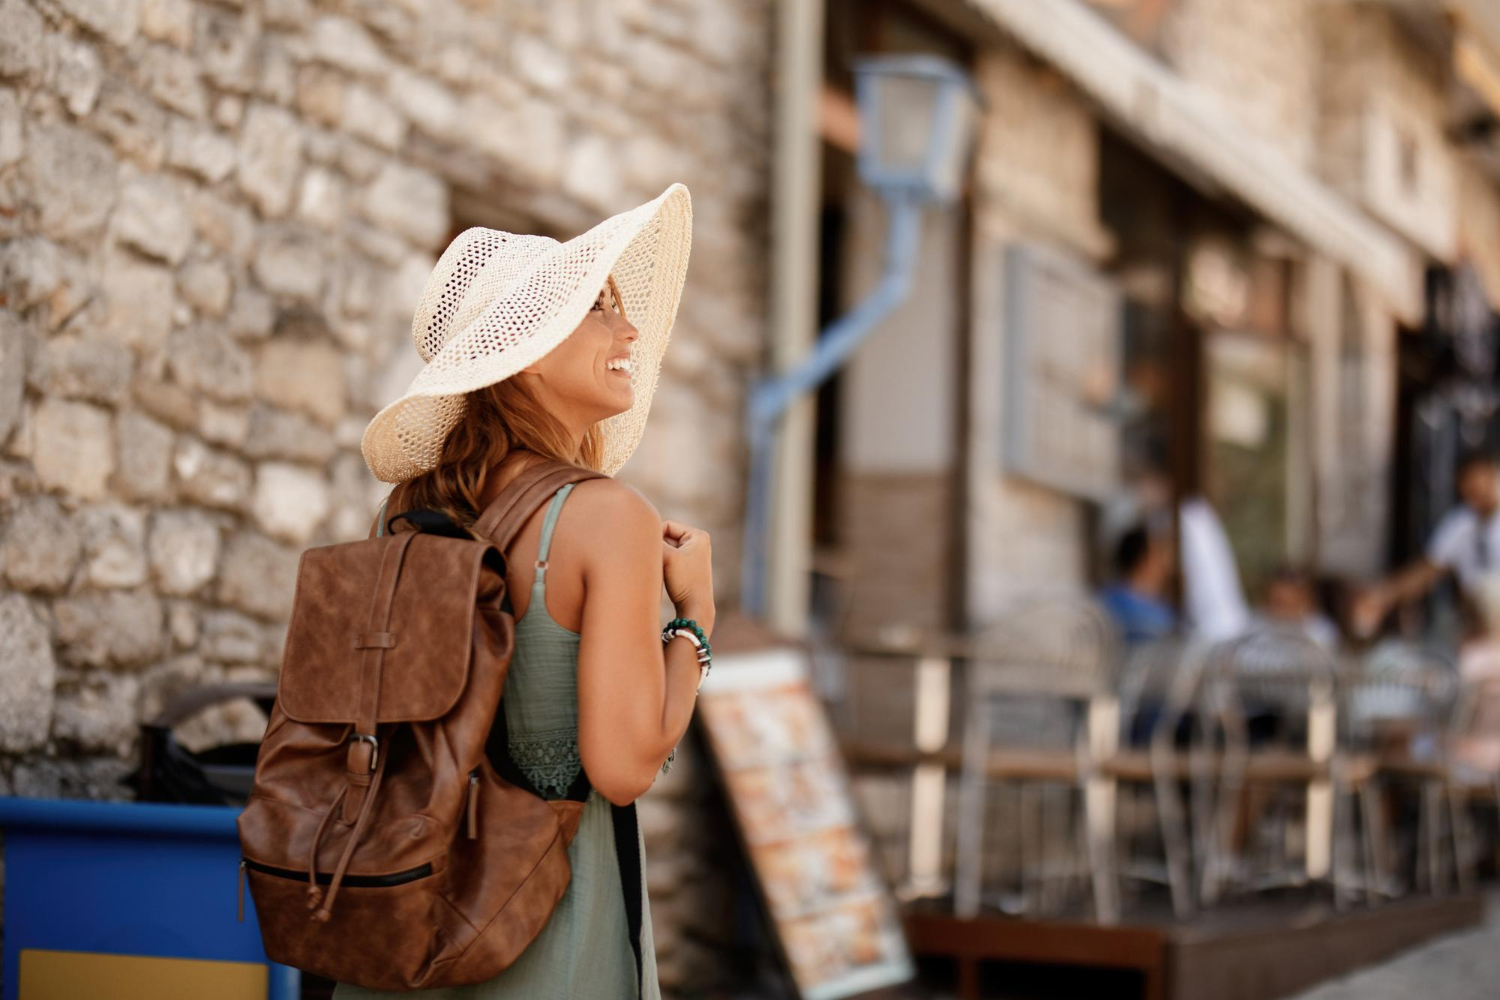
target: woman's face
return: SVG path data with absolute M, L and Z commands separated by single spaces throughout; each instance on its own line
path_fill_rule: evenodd
M 545 405 L 573 425 L 586 427 L 629 409 L 633 402 L 631 375 L 632 347 L 638 335 L 637 329 L 626 320 L 612 285 L 607 284 L 589 312 L 571 334 L 557 347 L 525 371 L 536 379 L 533 383 Z

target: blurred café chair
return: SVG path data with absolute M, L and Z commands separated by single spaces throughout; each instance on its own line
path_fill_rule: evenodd
M 1114 868 L 1115 779 L 1099 766 L 1118 750 L 1119 704 L 1114 684 L 1120 644 L 1113 624 L 1094 603 L 1074 598 L 1047 598 L 1018 604 L 970 644 L 967 654 L 954 884 L 955 914 L 973 918 L 987 902 L 1009 912 L 1055 913 L 1073 882 L 1086 883 L 1095 918 L 1102 923 L 1118 922 L 1119 904 Z M 993 882 L 1013 882 L 1017 891 L 989 890 L 988 868 L 998 824 L 989 823 L 992 787 L 998 784 L 1017 788 L 1015 879 L 1000 877 Z
M 1454 772 L 1451 750 L 1458 713 L 1458 679 L 1450 660 L 1435 649 L 1390 640 L 1375 647 L 1357 661 L 1344 683 L 1342 739 L 1353 755 L 1375 758 L 1379 767 L 1359 783 L 1365 854 L 1371 859 L 1365 879 L 1368 899 L 1399 895 L 1406 887 L 1393 871 L 1392 855 L 1404 854 L 1396 842 L 1403 832 L 1388 819 L 1399 806 L 1393 796 L 1400 786 L 1415 783 L 1419 791 L 1411 884 L 1432 892 L 1446 883 L 1446 859 L 1441 851 L 1445 803 L 1454 870 L 1461 886 L 1471 882 L 1472 860 L 1467 838 L 1469 827 L 1465 815 L 1467 797 Z
M 1373 758 L 1349 755 L 1338 739 L 1338 668 L 1332 654 L 1299 630 L 1260 628 L 1216 645 L 1207 655 L 1199 707 L 1205 718 L 1203 750 L 1221 746 L 1210 827 L 1200 835 L 1204 851 L 1200 892 L 1204 905 L 1214 905 L 1226 890 L 1252 891 L 1322 882 L 1331 883 L 1336 907 L 1346 906 L 1346 881 L 1340 878 L 1349 851 L 1348 792 L 1374 773 Z M 1292 808 L 1286 806 L 1288 789 L 1297 792 Z
M 1127 654 L 1119 675 L 1120 735 L 1123 746 L 1100 763 L 1102 771 L 1120 783 L 1117 800 L 1122 808 L 1113 825 L 1122 838 L 1116 869 L 1122 881 L 1152 882 L 1168 886 L 1175 917 L 1186 919 L 1194 913 L 1193 868 L 1200 851 L 1194 848 L 1181 790 L 1190 784 L 1197 799 L 1212 792 L 1212 759 L 1206 755 L 1192 756 L 1193 728 L 1200 723 L 1194 711 L 1207 645 L 1175 637 L 1138 645 Z M 1161 859 L 1136 851 L 1141 824 L 1136 821 L 1139 792 L 1145 789 L 1161 845 Z

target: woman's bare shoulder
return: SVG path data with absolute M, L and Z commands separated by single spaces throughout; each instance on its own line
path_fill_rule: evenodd
M 640 491 L 629 485 L 613 479 L 596 479 L 580 482 L 575 488 L 567 506 L 572 508 L 574 533 L 582 538 L 601 541 L 618 541 L 630 536 L 638 536 L 655 544 L 660 538 L 661 518 L 656 508 Z

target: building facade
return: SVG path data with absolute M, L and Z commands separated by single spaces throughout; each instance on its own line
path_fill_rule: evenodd
M 365 535 L 386 488 L 367 472 L 358 445 L 367 418 L 404 388 L 420 362 L 410 342 L 411 313 L 431 265 L 453 234 L 473 224 L 566 238 L 683 180 L 692 190 L 696 220 L 690 277 L 645 441 L 625 472 L 668 516 L 704 526 L 714 535 L 721 579 L 732 589 L 742 476 L 737 422 L 746 370 L 759 363 L 763 332 L 771 11 L 768 2 L 365 2 L 142 0 L 5 0 L 0 3 L 0 706 L 0 792 L 41 797 L 121 797 L 139 746 L 138 729 L 174 694 L 203 682 L 275 678 L 300 550 Z M 698 855 L 680 850 L 694 826 L 695 764 L 690 758 L 642 802 L 664 983 L 703 982 L 686 923 L 706 908 L 693 892 Z M 178 732 L 190 746 L 258 739 L 265 720 L 247 701 L 208 711 Z

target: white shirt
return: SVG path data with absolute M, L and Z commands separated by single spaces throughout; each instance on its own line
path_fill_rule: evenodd
M 1500 571 L 1500 513 L 1491 516 L 1482 524 L 1478 515 L 1468 505 L 1461 505 L 1451 510 L 1442 518 L 1433 532 L 1426 549 L 1426 558 L 1434 564 L 1454 572 L 1464 590 L 1472 593 L 1481 577 Z
M 1183 500 L 1180 510 L 1181 561 L 1184 578 L 1184 604 L 1187 618 L 1199 635 L 1212 641 L 1239 634 L 1250 624 L 1250 615 L 1232 549 L 1222 523 L 1213 508 L 1201 496 Z

